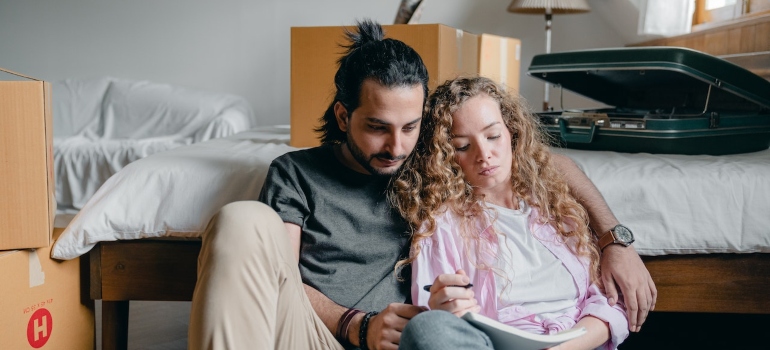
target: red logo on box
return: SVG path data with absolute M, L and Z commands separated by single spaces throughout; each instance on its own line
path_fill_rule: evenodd
M 44 308 L 40 308 L 32 314 L 27 327 L 27 336 L 29 344 L 34 348 L 40 348 L 46 344 L 50 337 L 52 329 L 52 317 L 50 312 Z

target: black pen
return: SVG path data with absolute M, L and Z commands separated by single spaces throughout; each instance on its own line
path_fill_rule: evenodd
M 470 283 L 466 285 L 451 285 L 447 287 L 458 287 L 469 288 L 473 287 L 473 284 Z M 425 285 L 423 289 L 426 291 L 430 292 L 430 287 L 431 289 L 432 285 Z

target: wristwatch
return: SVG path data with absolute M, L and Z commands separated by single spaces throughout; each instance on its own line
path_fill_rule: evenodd
M 613 228 L 606 233 L 600 238 L 598 243 L 601 250 L 602 250 L 611 244 L 620 244 L 626 247 L 632 244 L 635 240 L 632 231 L 627 227 L 621 224 L 618 224 Z

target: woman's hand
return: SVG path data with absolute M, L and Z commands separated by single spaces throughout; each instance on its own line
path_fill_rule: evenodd
M 473 312 L 477 313 L 481 311 L 472 289 L 463 287 L 469 284 L 470 280 L 464 271 L 461 269 L 454 274 L 443 274 L 436 277 L 433 284 L 430 289 L 431 294 L 428 303 L 429 307 L 433 310 L 442 310 L 450 312 L 459 317 L 463 316 L 466 312 Z

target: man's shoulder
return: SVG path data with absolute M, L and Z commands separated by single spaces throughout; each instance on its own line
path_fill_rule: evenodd
M 319 181 L 322 182 L 329 179 L 328 172 L 325 167 L 329 162 L 323 160 L 329 157 L 326 154 L 330 152 L 325 145 L 311 148 L 295 150 L 284 154 L 274 159 L 266 176 L 260 197 L 267 203 L 269 198 L 277 195 L 284 196 L 293 191 L 303 191 L 316 188 Z
M 322 162 L 333 154 L 329 146 L 322 145 L 315 147 L 296 150 L 286 153 L 276 158 L 272 162 L 273 166 L 281 166 L 300 165 L 304 167 L 308 166 L 314 163 Z

